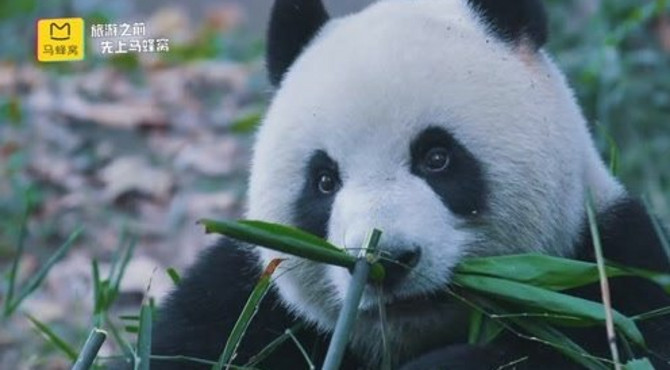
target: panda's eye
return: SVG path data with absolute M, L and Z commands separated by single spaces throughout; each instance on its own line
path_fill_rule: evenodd
M 449 153 L 446 148 L 442 147 L 435 147 L 427 151 L 423 161 L 423 165 L 425 169 L 429 172 L 439 172 L 443 171 L 448 167 L 450 160 Z
M 329 195 L 336 191 L 338 186 L 338 182 L 335 176 L 328 172 L 322 172 L 318 175 L 317 186 L 319 191 L 323 194 Z

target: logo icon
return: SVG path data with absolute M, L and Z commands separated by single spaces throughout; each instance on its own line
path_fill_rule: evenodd
M 85 31 L 84 20 L 81 18 L 57 18 L 53 19 L 40 19 L 37 23 L 37 37 L 36 52 L 37 60 L 41 62 L 50 62 L 75 61 L 84 59 L 85 53 Z
M 70 39 L 71 31 L 71 27 L 69 23 L 62 23 L 60 26 L 58 22 L 53 21 L 50 25 L 49 33 L 52 40 L 64 41 Z

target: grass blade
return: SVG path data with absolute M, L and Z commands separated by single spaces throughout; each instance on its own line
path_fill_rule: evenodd
M 607 277 L 600 235 L 596 219 L 594 207 L 594 200 L 591 192 L 589 191 L 587 197 L 586 206 L 589 225 L 592 238 L 592 242 L 598 267 L 602 302 L 605 314 L 605 320 L 607 337 L 613 362 L 616 370 L 621 370 L 621 365 L 619 351 L 616 342 L 616 333 L 614 328 L 613 315 L 608 278 Z
M 77 352 L 64 340 L 54 332 L 45 324 L 41 322 L 29 314 L 23 313 L 34 326 L 47 340 L 49 342 L 66 355 L 71 361 L 75 361 L 77 357 Z
M 100 279 L 99 265 L 96 259 L 92 259 L 93 291 L 94 307 L 95 325 L 100 327 L 102 320 L 101 322 L 100 314 L 104 305 L 103 298 L 103 289 L 102 282 Z
M 140 311 L 139 333 L 137 339 L 137 356 L 135 360 L 135 370 L 149 370 L 150 366 L 151 346 L 152 318 L 152 310 L 150 306 L 146 304 L 143 304 Z
M 664 308 L 656 309 L 651 311 L 636 315 L 631 317 L 634 321 L 641 321 L 653 319 L 659 317 L 670 315 L 670 307 L 662 307 Z
M 11 314 L 22 302 L 26 298 L 35 291 L 46 277 L 51 268 L 64 257 L 83 231 L 83 227 L 80 227 L 71 234 L 64 244 L 62 244 L 40 269 L 28 282 L 14 301 L 8 305 L 8 314 Z
M 221 370 L 228 366 L 234 358 L 238 347 L 251 322 L 256 313 L 261 302 L 270 288 L 271 278 L 276 269 L 282 261 L 281 259 L 275 259 L 269 263 L 249 297 L 244 307 L 228 338 L 224 348 L 215 366 L 212 367 L 213 370 Z
M 243 367 L 252 367 L 258 365 L 277 349 L 280 345 L 284 343 L 292 337 L 293 333 L 297 332 L 303 329 L 305 325 L 304 323 L 298 323 L 290 328 L 286 329 L 284 333 L 276 338 L 255 355 L 251 357 L 247 363 Z
M 645 197 L 643 200 L 643 204 L 645 208 L 646 212 L 649 217 L 651 221 L 655 231 L 659 239 L 669 261 L 670 261 L 670 241 L 668 236 L 665 232 L 658 219 L 651 211 L 651 207 L 648 199 Z
M 122 278 L 133 254 L 138 240 L 134 237 L 129 237 L 128 243 L 126 248 L 122 249 L 122 253 L 119 258 L 115 259 L 112 270 L 110 271 L 109 282 L 109 288 L 106 295 L 105 302 L 105 306 L 103 310 L 109 309 L 116 299 L 118 295 Z
M 297 347 L 306 363 L 307 363 L 309 370 L 313 370 L 317 368 L 315 366 L 314 364 L 307 353 L 307 352 L 304 347 L 299 341 L 297 337 L 295 337 L 291 331 L 287 331 L 287 333 Z
M 95 327 L 90 333 L 71 370 L 86 370 L 90 369 L 94 362 L 100 349 L 105 341 L 107 336 L 106 332 Z
M 10 316 L 13 311 L 12 304 L 14 300 L 14 292 L 16 285 L 16 280 L 19 263 L 23 255 L 25 247 L 25 241 L 27 234 L 27 228 L 28 220 L 32 211 L 32 203 L 28 196 L 26 208 L 21 221 L 17 242 L 17 247 L 16 254 L 12 262 L 7 280 L 7 293 L 6 293 L 3 311 L 3 316 L 6 317 Z

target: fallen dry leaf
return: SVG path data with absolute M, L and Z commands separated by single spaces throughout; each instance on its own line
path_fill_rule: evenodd
M 159 199 L 165 199 L 169 197 L 174 185 L 174 181 L 172 176 L 168 171 L 156 168 L 148 164 L 144 158 L 139 156 L 126 156 L 117 159 L 100 171 L 100 178 L 105 185 L 104 194 L 104 198 L 111 201 L 115 200 L 122 195 L 135 191 Z
M 189 145 L 184 147 L 175 160 L 175 166 L 179 169 L 192 169 L 202 174 L 210 176 L 218 176 L 228 174 L 234 170 L 234 159 L 238 151 L 238 147 L 237 143 L 233 138 L 229 137 L 216 138 L 212 139 L 208 137 L 199 142 L 194 142 Z

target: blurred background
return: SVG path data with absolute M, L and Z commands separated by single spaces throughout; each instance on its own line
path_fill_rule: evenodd
M 207 0 L 175 1 L 3 0 L 0 4 L 0 246 L 0 302 L 3 308 L 0 320 L 0 369 L 69 369 L 69 352 L 80 347 L 94 322 L 118 333 L 104 347 L 102 355 L 119 354 L 119 343 L 134 336 L 133 318 L 118 318 L 123 313 L 135 314 L 144 295 L 160 299 L 176 277 L 211 240 L 194 222 L 202 217 L 237 218 L 243 213 L 247 170 L 253 131 L 273 94 L 263 71 L 264 29 L 270 8 L 270 0 L 218 1 Z M 549 49 L 573 86 L 601 150 L 613 170 L 634 193 L 645 197 L 664 225 L 670 226 L 670 9 L 667 1 L 547 0 L 552 29 Z M 38 18 L 81 16 L 89 24 L 144 22 L 148 37 L 169 38 L 170 52 L 108 55 L 101 55 L 94 39 L 90 39 L 85 61 L 68 63 L 36 63 L 35 58 L 35 23 Z M 326 0 L 330 13 L 337 16 L 360 9 L 372 1 Z M 101 304 L 102 291 L 109 293 Z

